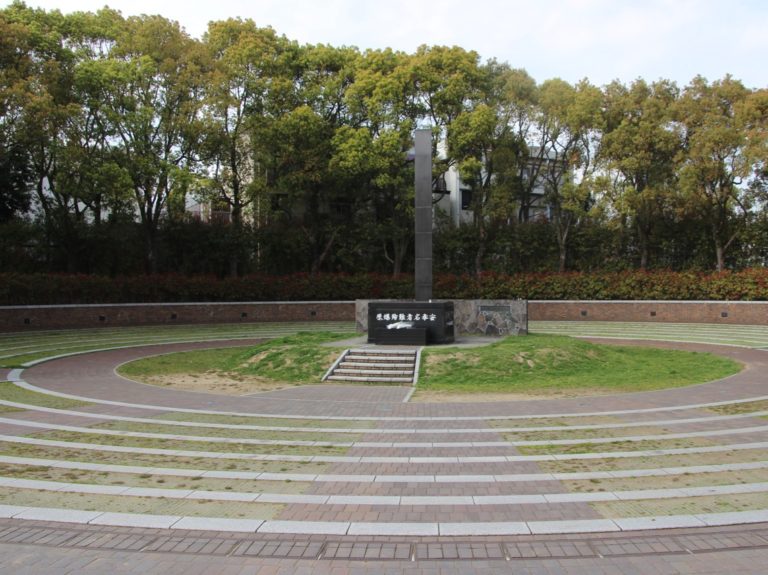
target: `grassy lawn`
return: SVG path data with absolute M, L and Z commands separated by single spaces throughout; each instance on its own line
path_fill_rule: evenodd
M 125 364 L 119 368 L 119 373 L 127 377 L 152 383 L 151 378 L 160 376 L 218 374 L 232 379 L 297 384 L 318 383 L 340 352 L 339 348 L 326 347 L 321 344 L 353 337 L 353 333 L 343 334 L 331 332 L 303 332 L 298 334 L 270 340 L 255 346 L 187 352 L 150 357 Z
M 362 437 L 358 434 L 345 434 L 310 432 L 302 432 L 300 427 L 289 431 L 244 430 L 225 428 L 224 429 L 170 425 L 118 421 L 91 426 L 95 428 L 138 432 L 213 437 L 220 437 L 271 440 L 335 442 L 354 442 Z
M 466 349 L 453 348 L 424 350 L 418 387 L 426 391 L 463 394 L 484 393 L 543 394 L 554 392 L 603 393 L 645 391 L 703 383 L 737 373 L 742 367 L 735 361 L 711 354 L 628 346 L 599 345 L 564 336 L 548 335 L 530 335 L 523 337 L 510 337 L 489 346 Z
M 735 361 L 711 354 L 630 346 L 602 345 L 559 335 L 529 335 L 524 337 L 510 337 L 488 346 L 472 348 L 428 348 L 424 349 L 417 395 L 424 394 L 439 401 L 440 396 L 472 394 L 579 395 L 647 391 L 703 383 L 737 373 L 741 366 Z M 132 379 L 168 386 L 168 380 L 178 376 L 190 378 L 221 377 L 256 388 L 260 385 L 317 383 L 339 353 L 339 349 L 320 345 L 347 337 L 331 332 L 305 333 L 269 340 L 257 346 L 177 353 L 147 358 L 121 366 L 120 373 Z
M 320 462 L 296 461 L 265 461 L 242 459 L 212 459 L 204 457 L 195 457 L 171 455 L 162 455 L 126 452 L 116 452 L 24 444 L 0 442 L 0 454 L 8 456 L 29 457 L 45 459 L 55 459 L 121 465 L 146 466 L 148 471 L 155 467 L 166 467 L 202 470 L 246 471 L 278 473 L 298 473 L 315 474 L 328 472 L 328 464 Z
M 173 421 L 196 422 L 218 424 L 251 425 L 257 425 L 261 426 L 295 428 L 299 431 L 303 428 L 332 428 L 355 429 L 359 428 L 363 431 L 375 427 L 375 423 L 371 421 L 337 420 L 322 420 L 283 418 L 276 417 L 272 418 L 260 417 L 237 416 L 181 412 L 172 412 L 159 415 L 153 418 L 159 421 Z
M 284 509 L 285 505 L 261 503 L 174 499 L 161 497 L 128 497 L 94 494 L 68 493 L 26 489 L 0 488 L 0 502 L 7 505 L 46 507 L 66 509 L 79 509 L 92 511 L 209 517 L 220 517 L 266 519 L 274 518 Z
M 193 440 L 152 438 L 105 435 L 98 435 L 98 428 L 94 427 L 94 433 L 88 433 L 69 431 L 45 431 L 29 435 L 36 438 L 48 440 L 140 448 L 209 452 L 218 452 L 244 454 L 287 455 L 312 456 L 317 455 L 345 455 L 347 447 L 288 445 L 264 445 L 241 443 L 224 443 Z
M 59 409 L 75 409 L 91 405 L 93 404 L 87 402 L 30 391 L 17 386 L 10 382 L 0 382 L 0 399 L 17 403 L 31 404 L 33 405 Z M 17 411 L 20 409 L 0 405 L 0 411 L 6 412 L 13 411 Z

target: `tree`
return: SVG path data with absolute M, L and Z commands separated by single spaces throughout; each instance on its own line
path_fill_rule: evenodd
M 29 29 L 21 23 L 10 21 L 4 12 L 0 12 L 0 223 L 4 223 L 19 213 L 23 213 L 29 208 L 30 200 L 28 190 L 28 185 L 32 178 L 32 169 L 29 156 L 24 145 L 22 128 L 24 105 L 31 88 L 29 84 L 32 66 Z
M 369 204 L 368 209 L 358 212 L 369 231 L 370 249 L 391 264 L 392 275 L 397 276 L 401 273 L 413 236 L 413 165 L 405 161 L 407 152 L 412 146 L 412 132 L 419 118 L 415 102 L 417 95 L 410 72 L 411 58 L 406 54 L 388 49 L 364 52 L 358 63 L 354 81 L 347 91 L 347 102 L 350 124 L 338 131 L 334 139 L 334 154 L 332 168 L 336 178 Z
M 350 196 L 348 189 L 334 185 L 331 161 L 334 155 L 333 143 L 336 132 L 349 122 L 345 95 L 354 78 L 359 52 L 351 48 L 337 49 L 324 45 L 293 48 L 285 65 L 291 73 L 290 80 L 282 81 L 270 91 L 264 120 L 252 132 L 257 161 L 266 169 L 267 191 L 274 196 L 274 210 L 301 230 L 306 240 L 307 264 L 310 273 L 318 273 L 331 254 L 335 245 L 343 236 L 343 228 L 349 224 L 355 198 Z
M 468 186 L 472 196 L 473 224 L 476 236 L 474 270 L 479 276 L 483 269 L 483 262 L 491 238 L 500 226 L 508 225 L 511 221 L 519 166 L 524 156 L 525 145 L 513 128 L 514 103 L 510 95 L 509 85 L 514 73 L 507 66 L 491 61 L 482 68 L 485 75 L 481 90 L 478 96 L 479 102 L 470 109 L 459 114 L 450 125 L 448 131 L 448 156 L 456 161 L 464 185 Z
M 157 272 L 158 229 L 164 216 L 184 211 L 186 194 L 195 176 L 197 143 L 200 129 L 198 114 L 200 108 L 204 60 L 201 48 L 175 23 L 158 16 L 142 16 L 127 19 L 114 48 L 103 65 L 104 95 L 108 120 L 119 142 L 120 164 L 129 178 L 143 229 L 146 273 Z
M 678 90 L 674 83 L 667 81 L 660 81 L 650 85 L 640 78 L 627 87 L 615 81 L 605 88 L 604 130 L 599 151 L 599 158 L 607 170 L 618 175 L 611 196 L 612 204 L 618 213 L 628 218 L 636 230 L 640 254 L 639 268 L 644 270 L 648 267 L 652 232 L 659 219 L 672 210 L 676 180 L 676 161 L 680 154 L 681 144 L 680 135 L 673 125 L 671 112 L 678 97 Z
M 204 142 L 202 158 L 207 167 L 205 183 L 200 194 L 203 201 L 226 205 L 231 217 L 231 234 L 234 240 L 229 256 L 229 275 L 236 276 L 242 271 L 243 249 L 243 212 L 252 207 L 260 198 L 266 186 L 262 166 L 257 163 L 254 156 L 252 134 L 255 126 L 264 119 L 266 102 L 272 83 L 285 72 L 281 66 L 287 40 L 278 37 L 271 28 L 259 28 L 250 20 L 230 20 L 211 23 L 203 41 L 212 67 L 205 83 L 205 99 L 203 111 L 203 130 Z
M 596 142 L 600 133 L 600 112 L 602 101 L 601 91 L 584 80 L 573 86 L 559 79 L 544 82 L 540 91 L 540 129 L 548 136 L 544 139 L 546 143 L 544 166 L 542 173 L 545 186 L 545 198 L 549 205 L 559 249 L 558 271 L 565 271 L 567 264 L 567 254 L 569 237 L 573 228 L 586 213 L 590 206 L 593 184 L 591 179 L 595 166 L 593 159 Z
M 744 228 L 751 206 L 751 202 L 744 185 L 760 161 L 759 153 L 760 141 L 764 142 L 766 137 L 765 118 L 755 117 L 755 109 L 749 106 L 750 92 L 739 81 L 727 76 L 710 84 L 706 79 L 697 76 L 685 89 L 676 108 L 676 117 L 684 135 L 684 150 L 680 175 L 686 208 L 694 213 L 706 223 L 715 249 L 717 271 L 725 270 L 725 259 L 727 252 Z

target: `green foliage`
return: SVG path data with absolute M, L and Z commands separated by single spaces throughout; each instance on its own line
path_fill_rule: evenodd
M 607 393 L 643 391 L 703 383 L 739 372 L 740 366 L 732 360 L 708 354 L 646 348 L 598 345 L 562 336 L 529 335 L 525 337 L 511 337 L 490 346 L 461 350 L 454 348 L 424 350 L 418 390 L 454 393 L 524 393 L 537 394 L 558 392 L 573 393 Z
M 460 47 L 421 46 L 414 53 L 299 44 L 249 20 L 233 19 L 211 22 L 203 39 L 193 39 L 176 23 L 157 15 L 126 17 L 111 9 L 67 14 L 29 7 L 17 1 L 0 10 L 0 242 L 9 255 L 0 258 L 0 269 L 114 275 L 172 273 L 236 276 L 260 273 L 378 272 L 396 276 L 413 268 L 413 164 L 405 161 L 415 126 L 429 124 L 434 132 L 434 180 L 453 169 L 462 176 L 458 187 L 472 193 L 471 212 L 463 212 L 465 229 L 441 229 L 436 244 L 438 267 L 456 273 L 610 269 L 737 269 L 764 265 L 768 258 L 765 218 L 768 147 L 768 91 L 748 89 L 729 76 L 714 82 L 695 77 L 683 90 L 670 81 L 615 83 L 600 89 L 585 80 L 572 84 L 556 78 L 538 83 L 524 71 Z M 193 200 L 199 203 L 200 222 L 186 212 Z
M 208 276 L 187 277 L 172 275 L 141 276 L 109 278 L 101 276 L 31 274 L 0 274 L 0 305 L 30 305 L 163 302 L 262 301 L 348 301 L 358 299 L 409 299 L 413 297 L 413 276 L 406 274 L 397 276 L 374 274 L 296 274 L 279 276 L 259 275 L 220 279 Z M 671 300 L 768 301 L 768 269 L 749 269 L 739 272 L 704 273 L 700 272 L 643 271 L 504 274 L 492 272 L 479 274 L 435 274 L 434 293 L 436 298 L 457 299 L 519 299 Z

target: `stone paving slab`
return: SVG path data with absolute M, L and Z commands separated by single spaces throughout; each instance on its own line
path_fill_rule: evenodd
M 671 516 L 640 517 L 632 518 L 618 518 L 613 520 L 619 527 L 623 531 L 630 531 L 654 529 L 667 529 L 697 527 L 702 527 L 706 525 L 704 521 L 696 516 L 686 515 Z
M 118 526 L 127 527 L 141 527 L 166 529 L 171 527 L 182 519 L 182 516 L 155 515 L 126 513 L 107 512 L 98 514 L 95 518 L 88 520 L 88 524 L 95 525 Z
M 17 519 L 21 519 L 47 521 L 69 523 L 82 523 L 87 524 L 101 516 L 104 512 L 63 509 L 40 508 L 29 507 L 13 517 Z
M 372 536 L 418 536 L 422 537 L 431 536 L 436 536 L 440 534 L 439 524 L 435 523 L 376 523 L 357 522 L 350 524 L 347 534 L 351 535 Z
M 374 522 L 356 521 L 350 522 L 326 521 L 254 520 L 260 524 L 255 530 L 261 534 L 302 535 L 357 535 L 383 537 L 392 536 L 438 536 L 515 535 L 530 533 L 534 535 L 604 533 L 624 531 L 649 531 L 661 529 L 764 523 L 768 522 L 768 510 L 688 516 L 664 516 L 610 519 L 557 520 L 543 521 L 509 521 L 476 523 L 470 522 Z M 215 525 L 224 525 L 223 531 L 236 531 L 235 527 L 240 525 L 250 532 L 253 523 L 221 518 L 182 517 L 178 516 L 86 511 L 73 509 L 9 507 L 3 511 L 15 519 L 121 527 L 137 527 L 163 529 L 194 529 L 188 525 L 196 525 L 195 529 L 204 529 L 210 532 L 218 531 Z
M 622 530 L 614 521 L 605 519 L 596 519 L 594 520 L 547 521 L 528 521 L 527 525 L 532 534 L 555 534 L 578 533 L 597 533 L 617 531 Z
M 333 522 L 312 522 L 269 520 L 271 521 L 265 521 L 259 529 L 259 533 L 294 534 L 300 534 L 304 535 L 311 534 L 334 535 L 345 535 L 349 529 L 349 523 Z
M 16 506 L 4 505 L 0 505 L 0 518 L 11 518 L 19 515 L 28 509 L 27 507 Z
M 256 532 L 259 527 L 264 523 L 264 520 L 225 518 L 185 517 L 184 517 L 172 525 L 174 529 L 209 531 L 222 532 Z

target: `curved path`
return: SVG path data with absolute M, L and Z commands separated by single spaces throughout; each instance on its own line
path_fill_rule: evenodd
M 188 572 L 322 573 L 379 572 L 708 573 L 760 573 L 768 556 L 768 352 L 748 348 L 657 342 L 653 345 L 713 351 L 742 361 L 746 370 L 725 380 L 679 389 L 623 395 L 539 401 L 450 404 L 405 403 L 408 389 L 391 387 L 307 386 L 237 398 L 135 384 L 114 374 L 115 365 L 154 353 L 251 343 L 249 342 L 183 343 L 109 350 L 51 360 L 5 375 L 21 387 L 90 402 L 52 407 L 36 404 L 0 417 L 0 442 L 8 448 L 0 459 L 0 494 L 11 493 L 0 505 L 0 572 L 106 572 Z M 99 506 L 99 496 L 139 501 L 142 512 L 125 514 L 122 507 Z M 21 409 L 37 400 L 0 402 Z M 77 507 L 77 494 L 93 497 L 84 508 Z M 60 468 L 71 475 L 49 475 Z

